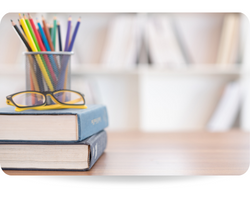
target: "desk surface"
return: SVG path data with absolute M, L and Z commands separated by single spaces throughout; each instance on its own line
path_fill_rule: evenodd
M 109 175 L 159 175 L 240 175 L 247 171 L 249 163 L 249 133 L 238 131 L 232 131 L 224 133 L 209 133 L 205 132 L 187 133 L 145 133 L 135 132 L 113 133 L 108 133 L 108 146 L 104 153 L 90 171 L 81 172 L 65 171 L 34 171 L 12 170 L 4 170 L 5 173 L 11 175 Z

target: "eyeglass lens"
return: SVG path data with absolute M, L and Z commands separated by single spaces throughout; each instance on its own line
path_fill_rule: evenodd
M 36 93 L 29 93 L 23 92 L 25 93 L 20 93 L 16 95 L 13 96 L 12 99 L 17 106 L 23 107 L 32 106 L 36 106 L 43 105 L 45 102 L 45 98 L 42 94 Z
M 54 92 L 53 95 L 59 102 L 66 104 L 75 104 L 80 105 L 84 104 L 84 100 L 81 95 L 75 92 L 71 91 L 57 91 L 59 92 Z

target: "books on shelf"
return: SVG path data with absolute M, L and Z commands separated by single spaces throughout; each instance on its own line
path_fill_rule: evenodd
M 103 130 L 82 141 L 76 143 L 54 142 L 16 142 L 12 141 L 6 142 L 0 142 L 0 162 L 2 169 L 39 170 L 90 170 L 104 151 L 106 147 L 107 143 L 107 133 Z
M 88 109 L 72 109 L 50 110 L 38 111 L 32 110 L 28 110 L 19 112 L 14 111 L 15 108 L 10 106 L 0 109 L 0 140 L 24 140 L 31 141 L 29 140 L 48 141 L 80 141 L 102 130 L 108 126 L 108 118 L 106 106 L 102 105 L 88 105 Z
M 240 14 L 176 14 L 151 14 L 147 15 L 139 14 L 128 14 L 126 15 L 118 15 L 110 22 L 102 55 L 101 64 L 108 69 L 132 69 L 138 64 L 149 64 L 156 68 L 162 69 L 167 68 L 171 68 L 176 69 L 185 67 L 188 64 L 217 64 L 222 65 L 235 64 L 239 58 L 238 51 Z
M 146 29 L 146 39 L 148 43 L 147 48 L 148 46 L 149 55 L 152 65 L 156 66 L 158 68 L 178 68 L 183 67 L 186 62 L 181 49 L 173 28 L 171 20 L 168 16 L 164 15 L 159 15 L 155 16 L 152 16 L 148 18 Z
M 107 143 L 107 135 L 105 129 L 109 124 L 106 106 L 102 105 L 88 105 L 88 109 L 72 109 L 50 110 L 39 111 L 29 110 L 20 112 L 16 112 L 12 106 L 0 109 L 0 164 L 3 169 L 16 169 L 69 170 L 89 170 L 94 164 L 105 150 Z
M 139 31 L 138 26 L 141 20 L 138 20 L 137 15 L 119 15 L 113 19 L 110 23 L 108 29 L 101 60 L 101 64 L 106 68 L 111 69 L 123 69 L 126 67 L 132 68 L 136 65 L 136 61 L 138 52 L 138 43 L 137 45 L 139 35 Z
M 242 97 L 241 94 L 240 83 L 237 81 L 227 84 L 227 85 L 224 90 L 221 98 L 206 128 L 210 131 L 227 131 L 234 127 L 233 126 L 237 118 L 238 114 L 240 110 L 240 106 Z
M 231 14 L 225 14 L 223 24 L 218 51 L 217 59 L 216 63 L 220 65 L 220 66 L 224 68 L 228 65 L 234 64 L 236 63 L 239 56 L 238 53 L 239 47 L 238 49 L 239 42 L 240 16 L 241 15 L 233 13 L 229 13 Z
M 219 13 L 218 14 L 206 13 L 201 14 L 197 13 L 178 13 L 173 15 L 173 17 L 176 31 L 180 40 L 182 46 L 183 46 L 188 58 L 188 63 L 193 64 L 215 64 L 216 60 L 218 48 L 218 44 L 220 43 L 221 32 L 221 28 L 223 24 L 223 19 L 224 15 Z

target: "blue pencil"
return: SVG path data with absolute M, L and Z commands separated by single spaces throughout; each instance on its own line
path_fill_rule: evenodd
M 41 33 L 41 37 L 42 39 L 44 44 L 47 51 L 51 51 L 50 47 L 44 32 L 42 27 L 40 23 L 39 23 L 37 19 L 37 24 L 39 29 L 40 35 Z M 54 59 L 52 55 L 48 55 L 50 61 L 52 65 L 52 66 L 57 78 L 58 78 L 59 74 L 59 72 L 56 66 L 55 60 Z
M 40 35 L 41 33 L 41 37 L 42 39 L 44 44 L 47 51 L 51 51 L 50 47 L 44 32 L 42 27 L 40 23 L 39 23 L 37 19 L 37 24 L 39 29 Z
M 59 77 L 57 86 L 56 87 L 57 91 L 59 89 L 63 89 L 65 77 L 66 70 L 69 59 L 69 56 L 63 56 L 62 62 L 62 66 Z M 79 18 L 76 26 L 72 37 L 71 42 L 67 50 L 68 51 L 72 51 L 74 43 L 76 36 L 77 33 L 79 28 L 80 22 L 80 16 Z
M 77 33 L 79 28 L 80 22 L 80 18 L 81 20 L 80 16 L 77 22 L 77 24 L 74 31 L 70 44 L 67 50 L 68 51 L 72 51 L 74 43 L 76 36 Z
M 71 17 L 69 17 L 68 22 L 67 32 L 66 37 L 65 46 L 64 51 L 68 51 L 68 46 L 70 34 L 71 21 Z

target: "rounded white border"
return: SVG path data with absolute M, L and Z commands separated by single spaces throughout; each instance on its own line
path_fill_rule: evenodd
M 91 199 L 150 199 L 185 199 L 189 198 L 202 200 L 207 199 L 211 200 L 216 199 L 238 199 L 242 200 L 246 199 L 250 199 L 249 184 L 250 186 L 250 174 L 249 170 L 244 174 L 240 176 L 217 176 L 197 177 L 193 176 L 189 177 L 28 177 L 23 177 L 11 176 L 5 175 L 0 169 L 0 198 L 5 199 L 72 199 L 78 198 Z M 173 1 L 142 0 L 138 1 L 133 0 L 121 1 L 102 0 L 80 1 L 58 1 L 45 0 L 41 1 L 30 0 L 24 1 L 10 0 L 12 1 L 2 1 L 0 8 L 0 19 L 8 12 L 20 12 L 24 13 L 31 12 L 118 12 L 240 12 L 245 14 L 249 20 L 250 10 L 247 0 L 230 1 L 226 0 L 194 1 L 181 1 L 177 0 Z

